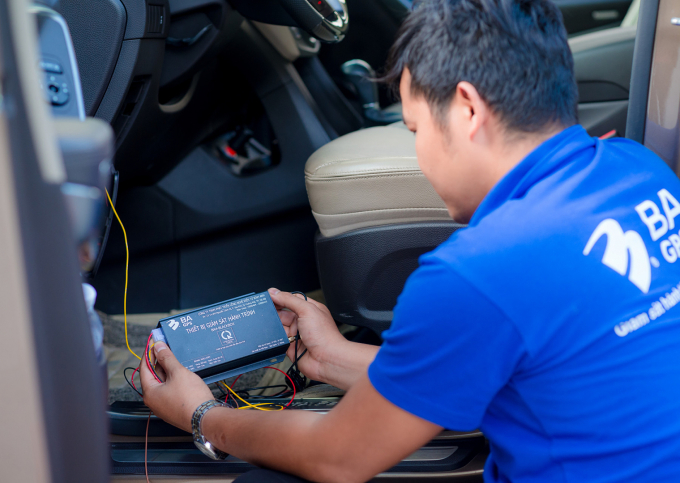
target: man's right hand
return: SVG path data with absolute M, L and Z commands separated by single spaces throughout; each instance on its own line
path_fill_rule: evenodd
M 270 287 L 269 292 L 288 336 L 296 336 L 299 330 L 300 339 L 297 344 L 298 354 L 302 354 L 306 348 L 307 352 L 298 362 L 298 366 L 301 372 L 309 378 L 314 380 L 331 383 L 324 375 L 325 365 L 333 362 L 337 354 L 342 352 L 342 347 L 347 345 L 348 341 L 340 333 L 329 311 L 325 305 L 310 299 L 305 301 L 304 296 L 281 291 Z M 290 346 L 287 354 L 292 362 L 295 358 L 295 341 Z

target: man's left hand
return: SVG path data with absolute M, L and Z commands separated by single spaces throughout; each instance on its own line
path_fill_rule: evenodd
M 204 402 L 215 398 L 201 378 L 184 367 L 176 358 L 165 343 L 158 342 L 153 347 L 156 360 L 163 370 L 157 371 L 164 382 L 159 383 L 149 369 L 145 360 L 141 361 L 140 373 L 144 402 L 156 415 L 165 421 L 187 432 L 191 432 L 191 419 L 196 408 Z

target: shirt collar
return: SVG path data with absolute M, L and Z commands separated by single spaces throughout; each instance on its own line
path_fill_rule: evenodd
M 585 129 L 580 125 L 574 125 L 564 130 L 540 144 L 512 169 L 496 184 L 479 205 L 468 225 L 475 226 L 487 215 L 509 200 L 520 198 L 527 192 L 529 188 L 570 160 L 575 152 L 595 145 L 595 139 L 589 136 Z

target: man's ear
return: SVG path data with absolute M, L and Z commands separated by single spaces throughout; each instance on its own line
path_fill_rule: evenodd
M 479 133 L 489 120 L 490 114 L 490 110 L 473 85 L 465 81 L 460 81 L 456 87 L 456 92 L 452 102 L 452 107 L 451 112 L 463 117 L 464 124 L 468 127 L 467 134 L 471 140 Z

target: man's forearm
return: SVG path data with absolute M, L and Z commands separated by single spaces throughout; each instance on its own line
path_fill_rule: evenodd
M 251 463 L 323 481 L 349 481 L 345 479 L 336 480 L 343 472 L 336 463 L 333 433 L 322 429 L 324 415 L 306 411 L 264 412 L 216 408 L 207 414 L 202 425 L 206 438 L 224 451 Z M 319 366 L 320 378 L 323 382 L 348 390 L 365 375 L 380 347 L 371 345 L 345 341 L 328 352 Z
M 322 381 L 342 389 L 347 390 L 365 373 L 378 352 L 379 347 L 367 344 L 346 341 L 334 348 L 324 359 L 319 370 Z
M 202 423 L 205 437 L 223 451 L 256 465 L 298 475 L 318 481 L 328 480 L 324 476 L 324 463 L 327 459 L 328 445 L 318 439 L 319 431 L 314 427 L 321 422 L 322 415 L 306 411 L 265 412 L 257 411 L 245 411 L 223 408 L 215 408 L 207 413 Z
M 220 449 L 250 463 L 294 474 L 316 482 L 364 482 L 397 463 L 434 437 L 442 428 L 399 408 L 380 395 L 373 387 L 365 373 L 332 410 L 324 415 L 310 411 L 292 410 L 266 412 L 262 411 L 216 408 L 208 411 L 201 424 L 205 437 Z

